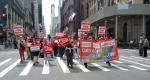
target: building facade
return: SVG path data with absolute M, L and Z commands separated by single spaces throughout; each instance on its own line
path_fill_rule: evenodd
M 61 31 L 63 31 L 65 27 L 68 27 L 69 28 L 69 32 L 71 33 L 74 32 L 78 33 L 78 28 L 80 27 L 81 17 L 81 9 L 80 11 L 81 5 L 81 0 L 66 0 L 64 1 L 63 1 L 61 9 Z M 74 21 L 69 21 L 69 17 L 74 13 L 76 14 L 73 20 Z M 77 37 L 77 34 L 76 35 Z
M 138 43 L 139 39 L 139 38 L 142 34 L 148 38 L 150 41 L 150 8 L 150 0 L 81 0 L 81 10 L 82 20 L 87 19 L 91 22 L 92 26 L 98 29 L 99 26 L 106 26 L 107 30 L 107 33 L 111 36 L 115 38 L 120 41 L 128 43 L 131 41 L 135 41 L 135 43 Z
M 34 25 L 33 19 L 32 6 L 32 4 L 33 0 L 27 0 L 29 1 L 24 0 L 23 5 L 25 13 L 25 19 L 24 23 L 25 33 L 27 36 L 32 36 L 33 34 L 33 32 L 32 31 L 34 30 L 33 23 Z
M 0 9 L 1 7 L 0 13 L 4 14 L 1 16 L 1 21 L 0 36 L 0 40 L 1 38 L 0 43 L 2 44 L 6 43 L 7 40 L 12 41 L 13 37 L 14 37 L 13 28 L 13 24 L 19 24 L 23 26 L 24 26 L 25 17 L 25 13 L 23 3 L 24 5 L 23 1 L 17 0 L 7 0 L 9 1 L 5 0 L 1 0 L 0 3 L 1 4 Z

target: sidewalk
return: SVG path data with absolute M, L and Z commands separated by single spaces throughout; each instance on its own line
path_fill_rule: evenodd
M 139 51 L 139 49 L 125 49 L 119 48 L 119 50 L 123 50 L 132 51 Z M 150 53 L 150 49 L 148 49 L 147 52 Z
M 0 50 L 0 53 L 11 52 L 15 52 L 19 50 L 17 49 L 2 49 L 4 50 Z

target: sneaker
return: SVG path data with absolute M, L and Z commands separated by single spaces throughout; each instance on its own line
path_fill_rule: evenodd
M 73 70 L 73 68 L 72 64 L 70 68 L 72 68 Z

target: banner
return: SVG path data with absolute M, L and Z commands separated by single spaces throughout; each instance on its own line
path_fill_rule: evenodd
M 89 60 L 89 56 L 92 52 L 92 40 L 84 40 L 80 41 L 80 59 L 84 61 L 84 62 L 88 62 Z
M 99 26 L 99 29 L 98 34 L 101 35 L 105 35 L 106 33 L 106 27 L 104 26 Z
M 24 34 L 23 31 L 24 33 L 23 28 L 23 26 L 15 24 L 13 28 L 14 30 L 14 32 L 16 36 L 20 36 Z
M 92 44 L 92 46 L 88 48 L 91 48 L 88 50 L 88 54 L 82 51 L 81 50 L 81 54 L 80 57 L 81 55 L 81 60 L 84 62 L 91 63 L 104 62 L 108 61 L 117 60 L 119 59 L 118 53 L 118 49 L 117 44 L 115 40 L 106 40 L 108 41 L 98 42 L 94 42 L 90 43 Z M 81 49 L 86 47 L 81 46 Z M 81 45 L 83 45 L 82 43 Z
M 64 33 L 58 32 L 56 33 L 56 37 L 60 37 L 64 36 Z
M 89 32 L 90 30 L 90 21 L 88 20 L 83 20 L 81 23 L 81 32 Z
M 57 38 L 58 42 L 61 47 L 65 47 L 71 43 L 69 37 L 68 36 L 65 36 Z

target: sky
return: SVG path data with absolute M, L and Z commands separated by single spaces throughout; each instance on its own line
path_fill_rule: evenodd
M 46 29 L 46 34 L 49 34 L 50 32 L 51 18 L 51 4 L 54 4 L 55 6 L 55 14 L 57 17 L 58 13 L 58 8 L 59 0 L 42 0 L 43 14 L 44 18 L 44 22 Z

